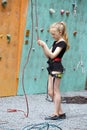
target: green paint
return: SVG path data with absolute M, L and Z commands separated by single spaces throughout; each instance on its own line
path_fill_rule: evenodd
M 72 0 L 66 0 L 68 1 L 62 0 L 61 1 L 55 0 L 48 0 L 40 1 L 42 0 L 37 0 L 38 2 L 38 20 L 40 39 L 47 41 L 48 46 L 50 47 L 53 41 L 53 40 L 47 30 L 48 30 L 51 23 L 58 21 L 65 21 L 67 25 L 67 30 L 69 38 L 70 46 L 71 46 L 69 51 L 67 51 L 62 60 L 64 66 L 66 70 L 63 76 L 61 83 L 61 91 L 65 92 L 66 91 L 73 91 L 84 90 L 85 88 L 86 77 L 87 61 L 86 59 L 87 55 L 87 51 L 86 46 L 87 40 L 86 35 L 87 37 L 87 27 L 86 25 L 87 21 L 86 4 L 86 0 L 76 0 L 77 8 L 77 10 L 76 17 L 73 13 L 73 8 L 72 4 L 73 4 Z M 43 53 L 42 49 L 37 45 L 36 34 L 35 25 L 36 27 L 35 12 L 35 0 L 33 0 L 33 4 L 34 26 L 33 24 L 34 30 L 34 35 L 33 48 L 31 52 L 29 61 L 25 70 L 25 75 L 24 79 L 25 89 L 27 94 L 44 93 L 46 93 L 47 87 L 47 69 L 46 71 L 47 64 L 46 62 L 47 60 Z M 24 36 L 24 40 L 29 40 L 29 44 L 25 45 L 25 43 L 23 46 L 21 62 L 19 78 L 19 80 L 18 95 L 22 95 L 23 94 L 22 85 L 22 71 L 24 64 L 25 64 L 29 49 L 30 49 L 31 39 L 32 31 L 31 33 L 32 28 L 31 19 L 31 9 L 30 4 L 31 6 L 30 2 L 29 5 L 27 19 L 26 26 L 25 30 L 30 30 L 30 34 L 29 37 Z M 50 15 L 49 10 L 51 8 L 55 9 L 55 13 Z M 65 10 L 65 12 L 62 16 L 60 13 L 61 9 Z M 66 11 L 68 11 L 70 12 L 69 16 L 66 15 Z M 73 34 L 74 31 L 77 31 L 77 33 L 75 37 Z M 44 29 L 42 33 L 41 31 L 42 27 Z

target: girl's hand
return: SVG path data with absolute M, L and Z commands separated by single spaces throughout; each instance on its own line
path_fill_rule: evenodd
M 45 43 L 44 41 L 40 40 L 36 41 L 38 42 L 38 45 L 44 47 Z

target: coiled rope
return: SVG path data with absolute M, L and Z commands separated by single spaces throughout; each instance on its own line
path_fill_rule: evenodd
M 58 125 L 52 124 L 45 122 L 46 123 L 33 124 L 27 126 L 22 129 L 23 130 L 33 130 L 31 129 L 35 130 L 33 129 L 40 130 L 44 130 L 45 127 L 47 129 L 45 130 L 55 130 L 57 127 L 57 130 L 62 130 Z M 50 128 L 51 128 L 52 129 L 50 129 Z

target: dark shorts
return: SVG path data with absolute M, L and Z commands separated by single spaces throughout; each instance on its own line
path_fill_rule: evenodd
M 47 66 L 48 73 L 53 71 L 57 71 L 63 73 L 64 69 L 64 68 L 61 62 L 59 61 L 54 61 L 56 62 L 48 63 L 48 68 Z

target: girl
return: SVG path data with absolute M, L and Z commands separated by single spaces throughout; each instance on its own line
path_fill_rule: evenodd
M 50 27 L 49 31 L 51 34 L 54 40 L 55 40 L 51 48 L 52 49 L 49 49 L 45 42 L 41 40 L 37 40 L 39 46 L 40 45 L 42 48 L 44 52 L 44 53 L 48 59 L 48 67 L 47 69 L 49 74 L 48 79 L 48 94 L 52 99 L 54 103 L 54 113 L 52 115 L 45 118 L 46 120 L 51 119 L 49 120 L 65 119 L 67 114 L 63 113 L 61 106 L 61 99 L 60 90 L 59 85 L 60 87 L 60 82 L 62 75 L 62 74 L 64 70 L 62 63 L 61 64 L 62 58 L 63 56 L 66 51 L 67 50 L 68 50 L 70 46 L 69 46 L 67 34 L 66 30 L 66 26 L 64 22 L 55 22 L 57 23 L 53 23 Z

